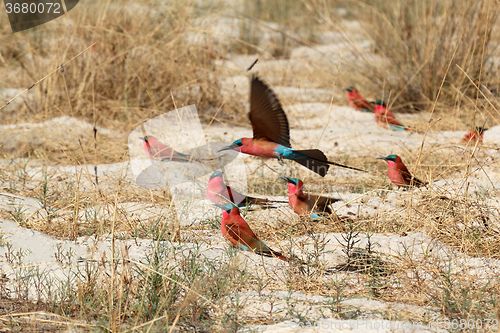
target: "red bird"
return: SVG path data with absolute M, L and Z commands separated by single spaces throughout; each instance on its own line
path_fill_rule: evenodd
M 369 102 L 359 94 L 358 90 L 351 86 L 352 87 L 346 88 L 343 89 L 347 91 L 348 97 L 348 102 L 351 107 L 359 111 L 368 112 L 374 112 L 373 102 Z
M 223 211 L 223 216 L 221 226 L 221 231 L 224 237 L 231 242 L 232 245 L 241 249 L 270 257 L 276 257 L 287 262 L 292 261 L 278 252 L 271 249 L 256 236 L 250 228 L 246 221 L 242 218 L 238 207 L 230 203 L 222 206 L 218 205 Z
M 386 129 L 403 130 L 412 130 L 404 126 L 399 120 L 398 121 L 392 112 L 386 108 L 386 104 L 381 100 L 376 100 L 374 108 L 375 116 L 375 120 L 378 125 Z
M 224 181 L 222 176 L 224 172 L 218 171 L 212 172 L 212 174 L 208 183 L 207 190 L 206 194 L 208 199 L 214 203 L 219 205 L 223 205 L 228 203 L 232 203 L 240 207 L 244 207 L 249 204 L 268 205 L 274 202 L 280 202 L 278 201 L 274 201 L 262 198 L 259 198 L 248 196 L 241 194 L 227 186 Z
M 488 129 L 486 129 L 482 127 L 476 127 L 464 136 L 462 140 L 467 143 L 471 141 L 483 142 L 483 138 L 484 132 Z
M 388 165 L 388 176 L 393 184 L 399 187 L 419 187 L 424 186 L 428 183 L 423 182 L 411 175 L 409 171 L 402 161 L 400 157 L 396 155 L 390 155 L 386 157 L 380 157 L 377 159 L 382 159 L 386 161 Z
M 194 162 L 192 161 L 200 162 L 199 160 L 188 155 L 183 154 L 175 151 L 169 146 L 159 141 L 153 136 L 140 137 L 143 141 L 143 147 L 146 152 L 151 159 L 156 160 L 166 161 L 189 162 Z
M 279 177 L 288 182 L 289 196 L 289 204 L 296 214 L 310 216 L 310 218 L 314 220 L 323 219 L 323 217 L 317 214 L 327 213 L 331 215 L 334 214 L 329 205 L 342 199 L 331 198 L 323 196 L 314 195 L 309 193 L 304 193 L 302 189 L 303 187 L 303 182 L 299 179 L 295 178 Z

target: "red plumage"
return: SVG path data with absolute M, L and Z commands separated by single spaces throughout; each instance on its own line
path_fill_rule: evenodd
M 480 143 L 483 142 L 483 136 L 486 129 L 485 129 L 481 127 L 478 127 L 471 130 L 471 131 L 464 136 L 462 140 L 466 142 L 472 141 L 476 142 L 476 141 Z
M 375 116 L 375 120 L 378 125 L 386 129 L 390 128 L 393 129 L 405 130 L 409 130 L 405 125 L 400 122 L 391 111 L 387 109 L 385 105 L 376 103 L 374 108 Z
M 164 160 L 182 162 L 191 162 L 193 161 L 200 162 L 199 160 L 188 155 L 177 152 L 169 146 L 159 141 L 153 136 L 147 136 L 141 139 L 145 142 L 143 142 L 143 147 L 146 152 L 151 159 L 156 160 Z
M 245 205 L 250 204 L 267 205 L 278 201 L 274 201 L 263 198 L 258 198 L 238 193 L 237 191 L 226 185 L 224 181 L 222 176 L 222 172 L 216 170 L 211 176 L 207 186 L 207 190 L 206 194 L 208 199 L 214 203 L 219 205 L 223 205 L 228 203 L 232 203 L 236 205 Z
M 378 159 L 383 159 L 387 162 L 388 166 L 388 176 L 393 184 L 399 187 L 410 187 L 408 186 L 421 187 L 427 184 L 418 179 L 413 177 L 399 156 L 395 155 L 391 155 L 387 157 L 382 157 Z
M 272 257 L 276 257 L 284 261 L 289 261 L 291 260 L 284 256 L 280 253 L 271 249 L 258 238 L 250 228 L 246 221 L 241 216 L 238 207 L 234 206 L 228 213 L 224 205 L 223 218 L 221 224 L 221 231 L 224 237 L 231 242 L 233 246 L 241 248 L 245 250 Z
M 373 112 L 374 109 L 371 103 L 366 100 L 366 99 L 359 94 L 358 90 L 352 87 L 347 89 L 348 98 L 348 102 L 350 106 L 359 111 L 365 110 L 366 111 Z

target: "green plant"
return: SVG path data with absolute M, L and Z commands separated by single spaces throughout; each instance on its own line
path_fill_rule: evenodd
M 348 229 L 343 233 L 341 235 L 342 241 L 337 240 L 343 247 L 342 251 L 346 256 L 347 260 L 346 267 L 352 267 L 356 266 L 357 256 L 357 250 L 356 245 L 362 240 L 358 238 L 360 233 L 358 230 L 360 226 L 358 223 L 356 226 L 355 222 L 348 218 L 346 228 Z
M 59 209 L 55 205 L 59 198 L 59 192 L 54 189 L 50 189 L 49 180 L 53 177 L 45 174 L 38 197 L 42 208 L 46 214 L 47 223 L 50 224 Z
M 334 313 L 338 315 L 342 312 L 342 305 L 341 303 L 346 297 L 344 293 L 345 289 L 348 287 L 347 278 L 340 278 L 336 273 L 334 278 L 330 278 L 327 284 L 328 289 L 333 290 L 333 296 L 328 300 L 323 303 L 331 310 L 332 314 Z
M 26 209 L 20 205 L 16 206 L 14 206 L 13 210 L 11 210 L 10 209 L 9 214 L 15 222 L 24 227 L 28 227 L 27 226 L 25 218 L 24 213 Z

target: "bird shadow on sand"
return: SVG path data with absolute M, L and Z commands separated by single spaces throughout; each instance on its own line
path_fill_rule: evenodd
M 380 276 L 388 276 L 392 274 L 396 271 L 394 267 L 395 263 L 388 261 L 390 260 L 383 259 L 381 255 L 365 249 L 359 248 L 353 248 L 345 262 L 332 267 L 325 268 L 325 275 L 329 275 L 344 272 L 349 272 Z

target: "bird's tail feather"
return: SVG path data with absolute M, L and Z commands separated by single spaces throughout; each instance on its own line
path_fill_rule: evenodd
M 300 153 L 304 155 L 308 156 L 308 159 L 300 159 L 294 160 L 297 162 L 306 167 L 312 171 L 317 173 L 321 176 L 324 177 L 328 171 L 329 165 L 332 165 L 362 172 L 366 172 L 366 171 L 356 168 L 348 166 L 334 162 L 328 161 L 326 156 L 321 150 L 317 149 L 313 149 L 309 150 L 297 150 L 296 152 Z
M 305 262 L 297 258 L 290 258 L 286 257 L 282 254 L 279 252 L 275 251 L 271 249 L 264 249 L 261 251 L 256 251 L 257 254 L 263 255 L 267 257 L 279 258 L 280 259 L 287 262 L 292 262 L 297 263 L 303 265 L 307 265 Z
M 296 159 L 295 161 L 307 168 L 323 177 L 326 175 L 329 169 L 329 164 L 326 157 L 323 152 L 317 149 L 311 149 L 309 150 L 297 150 L 296 152 L 307 156 L 307 159 Z
M 394 130 L 408 131 L 418 133 L 422 133 L 422 132 L 417 130 L 413 128 L 402 126 L 389 125 L 389 129 Z
M 250 196 L 247 196 L 247 202 L 248 202 L 252 204 L 262 205 L 266 206 L 271 205 L 274 203 L 288 203 L 288 201 L 272 200 L 264 198 L 258 198 Z
M 276 257 L 284 261 L 289 261 L 289 259 L 279 252 L 270 249 L 266 250 L 268 249 L 260 251 L 255 251 L 259 254 L 263 255 L 267 257 Z
M 405 130 L 408 131 L 420 134 L 421 134 L 425 133 L 421 130 L 418 130 L 413 128 L 407 127 L 405 127 Z
M 405 130 L 409 130 L 409 129 L 403 126 L 401 126 L 389 125 L 389 129 L 394 130 L 400 130 L 404 131 Z

